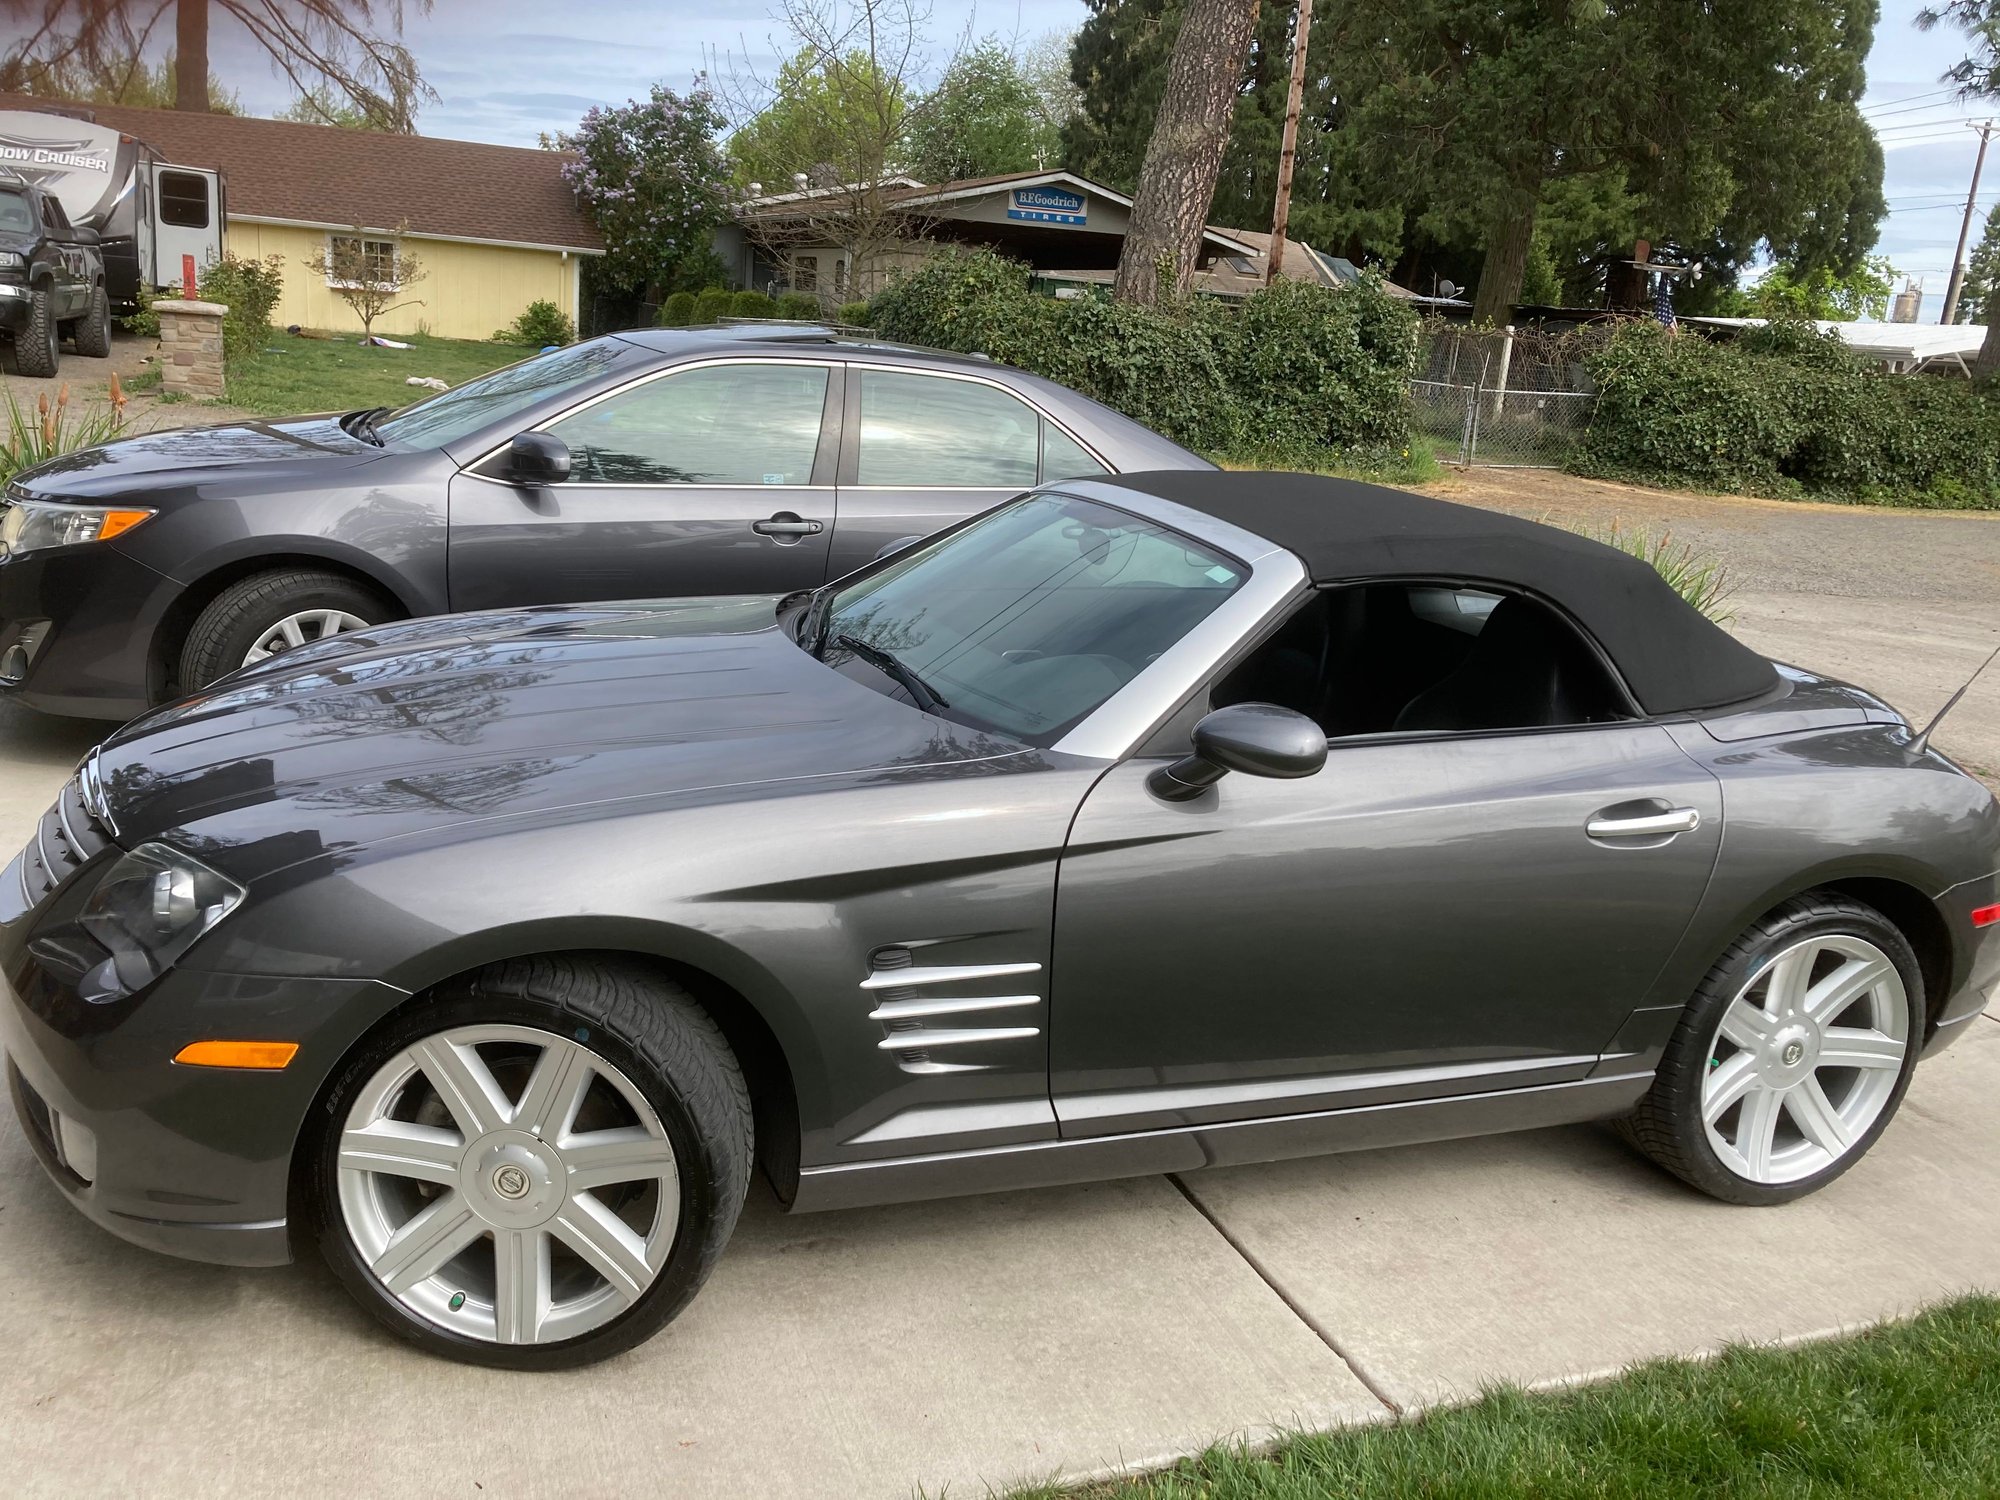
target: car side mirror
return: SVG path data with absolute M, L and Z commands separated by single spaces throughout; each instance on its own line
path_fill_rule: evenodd
M 882 547 L 875 555 L 872 561 L 879 562 L 899 553 L 925 539 L 920 535 L 910 535 L 892 541 Z
M 101 244 L 101 236 L 96 229 L 85 226 L 72 226 L 71 233 L 71 243 L 89 246 Z
M 1218 709 L 1201 718 L 1192 732 L 1193 754 L 1155 771 L 1148 779 L 1149 789 L 1166 800 L 1191 800 L 1231 771 L 1270 778 L 1302 778 L 1320 772 L 1328 755 L 1325 729 L 1304 714 L 1268 703 L 1242 703 Z
M 515 435 L 509 446 L 508 472 L 511 477 L 522 482 L 534 484 L 554 484 L 566 480 L 571 474 L 571 456 L 565 442 L 546 433 L 530 431 Z

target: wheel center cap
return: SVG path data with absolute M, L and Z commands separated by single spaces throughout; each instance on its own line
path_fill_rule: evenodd
M 1761 1071 L 1767 1084 L 1786 1089 L 1800 1081 L 1815 1068 L 1818 1051 L 1818 1037 L 1806 1025 L 1791 1025 L 1783 1028 L 1770 1039 L 1764 1051 Z
M 516 1229 L 534 1228 L 554 1217 L 567 1199 L 567 1170 L 555 1148 L 528 1133 L 504 1128 L 475 1141 L 465 1154 L 458 1179 L 468 1205 L 480 1219 L 495 1226 Z
M 532 1188 L 532 1183 L 527 1173 L 519 1167 L 511 1164 L 501 1166 L 493 1175 L 492 1184 L 495 1192 L 504 1199 L 517 1200 L 527 1197 Z

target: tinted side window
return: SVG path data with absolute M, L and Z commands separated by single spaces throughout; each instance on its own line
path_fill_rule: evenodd
M 809 484 L 819 438 L 829 372 L 825 366 L 788 363 L 715 365 L 659 378 L 612 396 L 549 425 L 548 431 L 568 444 L 572 460 L 571 482 L 625 484 L 675 483 L 791 486 Z
M 1093 477 L 1105 474 L 1108 470 L 1054 423 L 1042 419 L 1042 458 L 1040 480 L 1044 483 L 1060 479 Z
M 160 221 L 170 226 L 203 229 L 210 225 L 209 180 L 200 174 L 163 170 L 158 179 Z
M 869 486 L 1031 488 L 1037 483 L 1040 414 L 1009 393 L 972 380 L 862 369 L 858 485 Z

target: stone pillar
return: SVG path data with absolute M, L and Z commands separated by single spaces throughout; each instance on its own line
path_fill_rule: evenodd
M 163 392 L 195 399 L 220 399 L 224 393 L 224 363 L 222 323 L 227 307 L 203 301 L 163 300 L 152 303 L 152 311 L 159 317 Z

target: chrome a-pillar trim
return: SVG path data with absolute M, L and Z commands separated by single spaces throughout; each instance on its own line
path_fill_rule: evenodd
M 1249 570 L 1249 578 L 1211 614 L 1134 677 L 1051 747 L 1059 752 L 1108 761 L 1122 760 L 1233 650 L 1269 616 L 1309 586 L 1307 571 L 1298 556 L 1258 535 L 1185 506 L 1102 481 L 1062 481 L 1039 492 L 1077 496 L 1152 521 L 1226 553 Z

